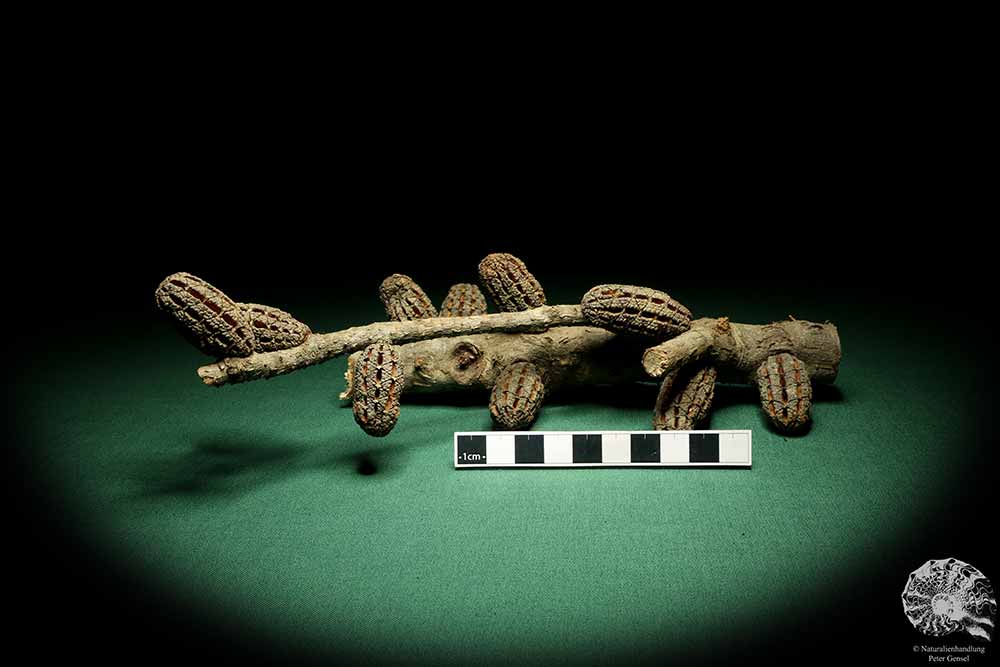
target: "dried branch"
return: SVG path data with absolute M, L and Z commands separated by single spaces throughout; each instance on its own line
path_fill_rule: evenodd
M 642 359 L 643 367 L 650 376 L 659 378 L 673 370 L 678 369 L 699 358 L 711 348 L 715 341 L 714 332 L 701 326 L 695 326 L 702 321 L 697 319 L 690 330 L 647 350 Z
M 648 342 L 642 338 L 620 335 L 597 327 L 574 326 L 552 328 L 542 333 L 492 333 L 430 339 L 399 346 L 399 361 L 403 371 L 404 401 L 406 394 L 474 390 L 489 392 L 506 366 L 519 361 L 530 361 L 543 372 L 547 389 L 556 390 L 566 386 L 612 385 L 644 380 L 646 376 L 637 362 Z M 352 372 L 360 352 L 356 352 L 349 357 L 345 379 L 347 386 L 340 399 L 352 399 Z
M 686 366 L 696 357 L 689 351 L 703 348 L 704 344 L 694 342 L 709 339 L 712 343 L 700 353 L 716 366 L 722 376 L 730 381 L 756 384 L 756 368 L 780 345 L 804 361 L 814 381 L 830 383 L 835 379 L 840 360 L 840 340 L 835 326 L 802 321 L 760 325 L 729 323 L 726 318 L 706 319 L 693 322 L 692 336 L 685 334 L 647 350 L 648 338 L 618 334 L 596 327 L 560 327 L 536 334 L 495 333 L 432 339 L 399 346 L 399 358 L 403 373 L 404 395 L 413 392 L 440 392 L 458 390 L 490 390 L 506 365 L 519 361 L 531 362 L 544 372 L 546 389 L 557 389 L 566 386 L 590 386 L 638 381 L 645 378 L 642 368 L 637 362 L 642 356 L 658 360 L 662 354 L 677 361 L 674 371 Z M 793 326 L 803 329 L 797 335 L 780 337 L 763 335 L 766 328 Z M 346 390 L 340 395 L 342 399 L 352 398 L 351 371 L 357 357 L 355 353 L 349 359 Z M 671 344 L 685 338 L 678 349 L 686 352 L 671 354 Z
M 381 322 L 330 333 L 310 335 L 303 344 L 284 350 L 252 354 L 245 357 L 231 357 L 199 368 L 198 373 L 205 385 L 218 386 L 274 377 L 321 363 L 346 353 L 358 351 L 379 340 L 395 344 L 444 337 L 493 332 L 540 332 L 552 327 L 588 324 L 577 304 L 540 307 L 519 312 L 510 312 L 464 317 L 441 317 L 409 321 Z
M 822 383 L 833 383 L 836 378 L 841 357 L 840 339 L 836 326 L 830 323 L 821 324 L 802 320 L 791 320 L 762 325 L 732 323 L 726 318 L 702 318 L 692 322 L 691 329 L 687 332 L 647 350 L 642 361 L 644 369 L 651 377 L 661 377 L 706 355 L 712 358 L 721 371 L 725 370 L 743 382 L 772 354 L 790 352 L 802 361 L 812 381 Z
M 422 289 L 408 277 L 397 273 L 383 281 L 380 294 L 392 320 L 319 335 L 287 313 L 272 307 L 238 303 L 205 281 L 184 272 L 163 279 L 155 294 L 157 305 L 198 349 L 226 358 L 197 369 L 205 385 L 216 386 L 278 376 L 365 348 L 363 363 L 354 355 L 348 360 L 347 389 L 340 397 L 353 399 L 355 417 L 365 431 L 378 437 L 389 432 L 397 421 L 402 390 L 491 389 L 491 412 L 498 427 L 529 428 L 548 391 L 564 385 L 616 384 L 641 379 L 641 370 L 654 377 L 665 377 L 655 409 L 655 428 L 691 428 L 709 413 L 716 380 L 756 381 L 765 412 L 776 428 L 792 431 L 806 428 L 811 417 L 811 382 L 834 382 L 842 355 L 836 326 L 793 320 L 763 325 L 733 324 L 726 317 L 691 320 L 691 311 L 665 293 L 650 288 L 615 284 L 598 285 L 587 292 L 579 305 L 545 306 L 544 291 L 518 258 L 498 252 L 480 263 L 480 278 L 498 304 L 511 313 L 477 314 L 486 307 L 481 293 L 473 285 L 459 285 L 448 294 L 452 302 L 441 317 Z

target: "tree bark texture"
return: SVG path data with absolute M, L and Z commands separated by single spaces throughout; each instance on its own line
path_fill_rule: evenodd
M 646 379 L 639 361 L 648 342 L 640 338 L 619 335 L 596 327 L 556 327 L 539 334 L 493 333 L 431 339 L 399 346 L 400 364 L 403 370 L 404 393 L 467 390 L 490 391 L 499 375 L 508 364 L 520 361 L 530 361 L 542 371 L 547 390 L 554 390 L 567 385 L 618 384 Z M 352 371 L 358 355 L 350 355 L 346 374 L 347 388 L 340 396 L 343 400 L 352 397 L 351 381 Z
M 840 339 L 836 326 L 830 323 L 817 323 L 801 320 L 791 320 L 762 325 L 732 323 L 726 318 L 702 318 L 692 322 L 691 330 L 647 350 L 642 359 L 643 367 L 651 377 L 660 377 L 706 355 L 710 357 L 725 377 L 719 377 L 722 382 L 754 382 L 751 377 L 768 356 L 789 351 L 804 363 L 812 382 L 831 384 L 837 377 L 841 355 Z
M 586 386 L 632 382 L 660 376 L 704 357 L 718 368 L 721 382 L 755 383 L 753 376 L 759 366 L 771 354 L 786 351 L 798 356 L 809 370 L 811 380 L 830 384 L 835 380 L 841 356 L 839 335 L 834 325 L 793 320 L 765 325 L 732 324 L 725 318 L 704 318 L 693 322 L 691 331 L 646 350 L 650 339 L 629 335 L 617 334 L 595 327 L 556 327 L 543 333 L 492 333 L 432 339 L 401 345 L 398 351 L 404 379 L 404 393 L 464 390 L 489 390 L 505 366 L 516 361 L 530 361 L 543 372 L 547 389 L 557 389 L 564 386 Z M 340 397 L 347 400 L 353 395 L 350 380 L 357 355 L 349 357 L 346 389 Z
M 198 373 L 205 385 L 218 386 L 267 378 L 288 373 L 329 360 L 343 354 L 360 350 L 375 342 L 381 341 L 394 344 L 474 333 L 499 332 L 536 332 L 559 326 L 587 324 L 579 305 L 558 305 L 541 307 L 519 312 L 509 312 L 466 317 L 439 317 L 409 321 L 381 322 L 330 333 L 310 335 L 303 344 L 292 348 L 271 352 L 257 353 L 244 357 L 231 357 L 199 368 Z

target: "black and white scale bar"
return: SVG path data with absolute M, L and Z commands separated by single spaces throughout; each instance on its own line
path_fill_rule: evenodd
M 589 431 L 565 432 L 455 432 L 455 468 L 525 467 L 752 467 L 752 438 L 750 430 L 703 430 L 699 431 Z

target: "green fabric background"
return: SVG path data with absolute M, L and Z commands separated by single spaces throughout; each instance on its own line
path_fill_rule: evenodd
M 80 335 L 73 350 L 35 360 L 20 389 L 40 482 L 100 559 L 128 570 L 197 612 L 296 650 L 348 654 L 388 660 L 486 662 L 499 657 L 535 663 L 570 657 L 591 661 L 682 655 L 779 630 L 798 616 L 813 618 L 817 602 L 856 585 L 887 551 L 923 527 L 929 512 L 945 503 L 971 463 L 953 455 L 955 444 L 977 436 L 967 403 L 957 398 L 981 391 L 977 365 L 963 343 L 927 326 L 858 307 L 851 299 L 783 302 L 764 293 L 735 304 L 719 291 L 690 288 L 674 294 L 700 314 L 728 314 L 736 321 L 765 322 L 788 316 L 837 322 L 845 357 L 836 386 L 818 388 L 813 427 L 805 437 L 785 438 L 767 428 L 752 387 L 720 386 L 711 428 L 753 428 L 753 470 L 631 469 L 453 470 L 452 432 L 491 428 L 484 397 L 405 405 L 397 428 L 384 440 L 366 437 L 338 399 L 345 359 L 276 379 L 214 390 L 201 386 L 194 369 L 206 360 L 158 320 L 122 319 L 109 331 Z M 624 392 L 595 392 L 591 400 L 555 400 L 543 409 L 536 430 L 649 429 L 656 386 L 646 384 Z M 361 305 L 288 299 L 279 302 L 320 332 L 382 318 L 375 296 Z M 550 302 L 577 300 L 587 284 L 552 288 Z

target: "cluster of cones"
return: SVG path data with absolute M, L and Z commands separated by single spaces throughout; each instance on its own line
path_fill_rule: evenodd
M 265 305 L 237 303 L 203 280 L 184 272 L 167 276 L 156 291 L 156 303 L 199 350 L 217 357 L 244 357 L 254 353 L 293 348 L 306 342 L 312 331 L 285 311 Z M 692 312 L 665 293 L 650 288 L 613 284 L 596 286 L 587 292 L 580 303 L 582 315 L 593 325 L 624 335 L 647 337 L 652 346 L 690 331 Z M 354 420 L 369 434 L 382 437 L 390 432 L 397 422 L 404 382 L 397 346 L 381 340 L 365 348 L 352 371 Z M 692 430 L 709 415 L 718 373 L 711 354 L 704 354 L 664 375 L 654 411 L 654 427 L 658 430 Z M 806 366 L 791 352 L 777 347 L 757 369 L 755 378 L 764 410 L 774 426 L 783 431 L 801 430 L 810 420 L 812 390 Z M 487 298 L 475 283 L 454 284 L 438 309 L 415 281 L 400 273 L 385 278 L 378 291 L 390 321 L 403 321 L 442 317 L 467 317 L 487 314 Z M 492 388 L 489 410 L 498 428 L 518 430 L 531 427 L 545 398 L 545 372 L 529 359 L 512 361 L 502 370 Z M 505 252 L 488 255 L 479 263 L 478 280 L 500 312 L 516 312 L 546 305 L 543 288 L 521 260 Z

